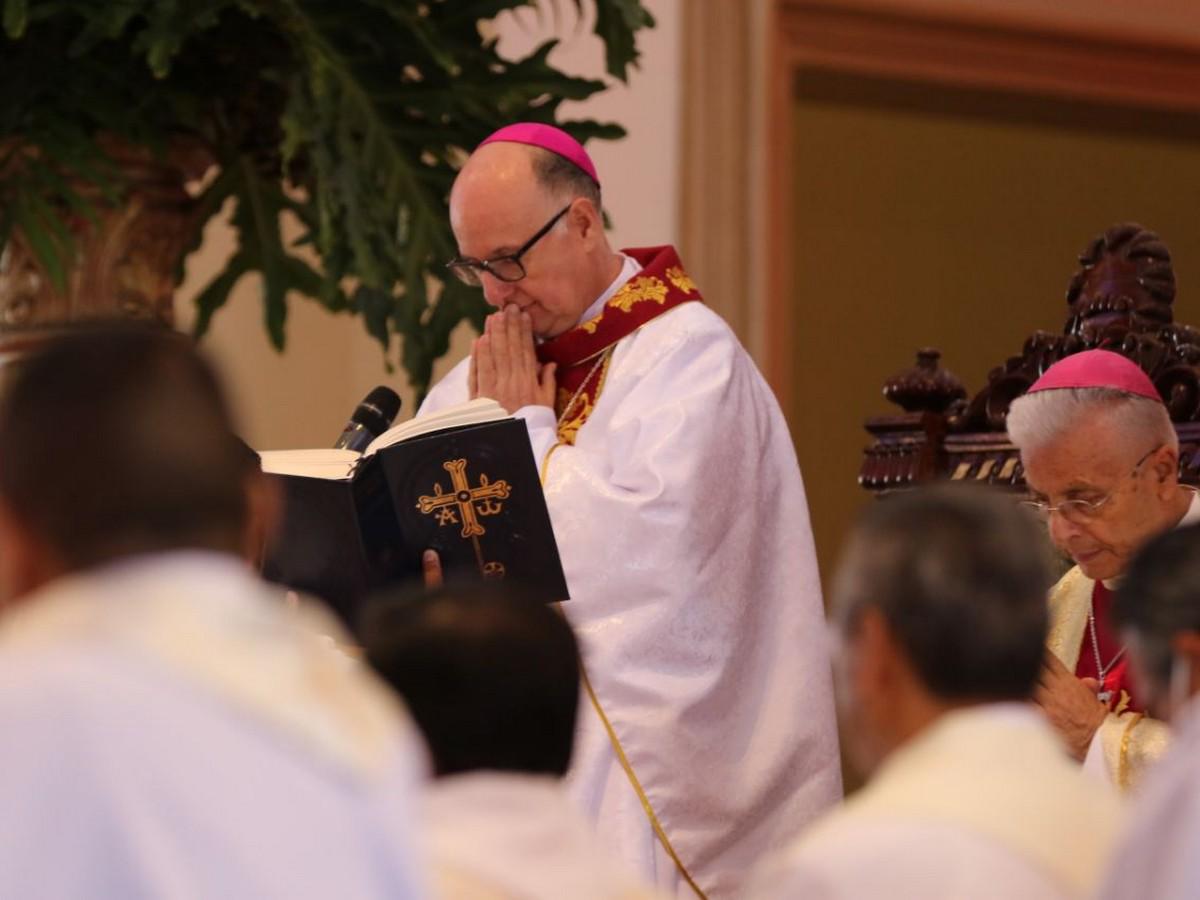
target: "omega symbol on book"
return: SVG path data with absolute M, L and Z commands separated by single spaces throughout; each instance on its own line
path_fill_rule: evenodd
M 450 474 L 452 488 L 451 492 L 445 492 L 441 484 L 434 484 L 434 495 L 421 495 L 416 506 L 424 514 L 435 514 L 440 526 L 462 524 L 461 537 L 466 538 L 475 538 L 486 533 L 478 518 L 499 514 L 503 508 L 502 501 L 510 497 L 510 486 L 503 480 L 491 482 L 486 475 L 481 474 L 479 485 L 472 488 L 466 472 L 467 460 L 458 459 L 444 462 L 442 467 Z

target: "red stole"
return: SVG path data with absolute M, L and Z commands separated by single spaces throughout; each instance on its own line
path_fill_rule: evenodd
M 1122 646 L 1111 624 L 1111 610 L 1113 593 L 1098 580 L 1093 590 L 1092 601 L 1096 635 L 1099 647 L 1099 656 L 1103 665 L 1108 665 L 1121 650 Z M 1141 712 L 1144 708 L 1133 688 L 1129 667 L 1129 658 L 1126 652 L 1108 671 L 1100 688 L 1111 692 L 1110 710 L 1120 712 L 1127 710 Z M 1096 654 L 1093 646 L 1090 628 L 1085 627 L 1079 658 L 1075 673 L 1080 678 L 1100 679 L 1096 665 Z
M 561 443 L 574 444 L 577 433 L 592 412 L 605 380 L 612 351 L 618 342 L 661 314 L 685 302 L 702 300 L 697 287 L 684 270 L 674 247 L 663 246 L 622 250 L 642 265 L 642 269 L 619 289 L 606 303 L 599 315 L 562 334 L 540 344 L 537 349 L 539 362 L 556 362 L 557 390 L 555 408 L 558 419 L 558 438 Z

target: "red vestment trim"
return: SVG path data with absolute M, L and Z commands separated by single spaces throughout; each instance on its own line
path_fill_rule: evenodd
M 594 408 L 607 373 L 607 355 L 618 342 L 661 314 L 686 302 L 703 300 L 696 286 L 685 272 L 676 251 L 669 246 L 623 250 L 643 267 L 609 299 L 599 315 L 539 345 L 536 352 L 541 363 L 557 363 L 556 377 L 557 387 L 555 410 L 560 420 L 558 431 L 560 441 L 573 444 L 577 433 Z
M 1111 608 L 1114 594 L 1101 582 L 1096 581 L 1092 596 L 1093 612 L 1101 662 L 1105 666 L 1121 651 L 1122 646 L 1111 624 Z M 1100 689 L 1111 691 L 1110 709 L 1122 712 L 1126 710 L 1141 712 L 1145 710 L 1134 690 L 1130 671 L 1128 654 L 1124 654 L 1109 670 Z M 1093 647 L 1090 628 L 1085 628 L 1075 674 L 1081 678 L 1100 679 L 1096 665 L 1096 654 Z

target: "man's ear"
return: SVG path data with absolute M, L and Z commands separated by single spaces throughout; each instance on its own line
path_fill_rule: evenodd
M 4 501 L 0 499 L 0 609 L 13 605 L 61 573 L 63 568 L 45 544 Z
M 867 607 L 859 612 L 851 630 L 844 635 L 844 650 L 839 696 L 839 720 L 843 729 L 844 747 L 856 770 L 863 775 L 869 775 L 893 748 L 895 741 L 893 719 L 896 705 L 898 678 L 896 648 L 885 619 L 877 608 Z
M 1156 489 L 1164 499 L 1170 499 L 1174 494 L 1178 479 L 1179 455 L 1176 449 L 1168 445 L 1164 445 L 1155 454 L 1150 462 L 1152 475 L 1155 480 Z
M 896 648 L 884 615 L 877 607 L 868 607 L 860 613 L 855 634 L 858 688 L 873 693 L 885 690 L 894 679 L 896 672 Z
M 254 471 L 244 479 L 246 510 L 242 544 L 243 557 L 257 570 L 261 570 L 265 557 L 266 549 L 280 524 L 283 513 L 283 495 L 278 479 Z
M 573 203 L 568 216 L 571 229 L 576 231 L 583 240 L 590 244 L 598 238 L 602 238 L 604 233 L 603 221 L 599 211 L 588 199 L 579 196 Z

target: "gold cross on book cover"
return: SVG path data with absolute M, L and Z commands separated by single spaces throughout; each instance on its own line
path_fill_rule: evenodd
M 472 489 L 466 474 L 467 460 L 458 459 L 444 462 L 442 467 L 450 473 L 452 489 L 449 493 L 444 493 L 441 484 L 435 484 L 433 496 L 423 495 L 418 500 L 417 507 L 425 514 L 436 513 L 439 525 L 458 524 L 461 515 L 463 539 L 483 535 L 487 532 L 479 522 L 478 516 L 491 516 L 500 513 L 504 506 L 499 502 L 511 496 L 507 481 L 489 482 L 486 474 L 480 475 L 480 484 Z
M 267 579 L 326 600 L 350 623 L 364 598 L 373 590 L 420 576 L 422 553 L 428 548 L 438 552 L 447 578 L 473 573 L 475 577 L 516 581 L 548 603 L 568 599 L 567 587 L 525 425 L 491 400 L 481 399 L 398 425 L 374 440 L 362 454 L 347 450 L 290 450 L 261 452 L 263 471 L 280 479 L 285 505 L 282 525 L 268 545 L 263 570 Z

